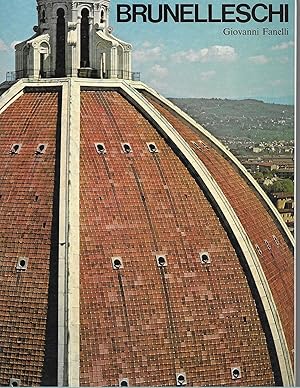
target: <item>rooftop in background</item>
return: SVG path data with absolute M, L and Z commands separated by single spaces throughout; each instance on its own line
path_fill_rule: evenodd
M 273 197 L 278 199 L 289 198 L 294 198 L 294 193 L 280 192 L 276 193 L 272 193 Z

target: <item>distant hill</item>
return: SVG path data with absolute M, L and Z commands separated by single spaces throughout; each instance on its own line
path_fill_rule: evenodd
M 251 98 L 254 99 L 259 100 L 267 103 L 271 103 L 287 105 L 293 105 L 294 103 L 294 96 L 292 95 L 288 95 L 290 96 L 278 97 L 259 96 L 253 97 Z M 241 99 L 247 99 L 250 97 L 245 97 Z
M 237 100 L 221 99 L 215 98 L 211 99 L 197 98 L 169 98 L 172 102 L 195 119 L 200 124 L 213 133 L 216 137 L 235 137 L 248 138 L 255 141 L 268 140 L 292 140 L 294 137 L 293 131 L 294 121 L 294 108 L 292 105 L 272 104 L 253 99 Z

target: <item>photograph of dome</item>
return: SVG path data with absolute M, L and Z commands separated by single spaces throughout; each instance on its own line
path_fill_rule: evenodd
M 0 386 L 104 386 L 294 386 L 294 237 L 267 194 L 243 165 L 213 134 L 153 87 L 142 81 L 139 73 L 133 70 L 133 45 L 117 38 L 109 23 L 110 0 L 37 0 L 38 23 L 31 38 L 15 44 L 15 70 L 0 89 Z M 121 22 L 117 34 L 122 33 Z

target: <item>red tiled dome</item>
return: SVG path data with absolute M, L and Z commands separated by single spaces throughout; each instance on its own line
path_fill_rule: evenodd
M 80 147 L 74 155 L 76 139 L 72 127 L 77 125 L 70 107 L 70 116 L 64 115 L 67 99 L 45 82 L 44 90 L 39 93 L 34 88 L 22 95 L 0 114 L 0 233 L 1 243 L 0 324 L 3 329 L 0 339 L 0 384 L 7 385 L 11 378 L 20 379 L 23 385 L 56 384 L 56 368 L 61 371 L 60 334 L 55 334 L 62 323 L 56 313 L 60 308 L 61 273 L 59 263 L 63 243 L 72 250 L 74 240 L 68 239 L 68 225 L 72 230 L 73 209 L 66 218 L 66 241 L 60 241 L 62 212 L 58 214 L 64 184 L 67 190 L 78 190 L 80 252 L 78 262 L 80 317 L 74 324 L 79 329 L 80 361 L 79 379 L 82 386 L 119 386 L 122 380 L 132 386 L 216 385 L 257 386 L 280 385 L 289 381 L 289 367 L 293 352 L 293 256 L 290 238 L 271 207 L 230 155 L 224 153 L 215 141 L 164 100 L 139 84 L 137 89 L 125 83 L 100 85 L 83 83 L 80 95 Z M 65 137 L 68 141 L 66 159 L 71 163 L 78 158 L 79 170 L 62 179 L 63 159 L 62 141 Z M 28 267 L 25 271 L 16 269 L 19 257 L 28 257 Z M 19 155 L 10 154 L 11 145 L 21 143 Z M 38 144 L 47 144 L 45 154 L 35 154 Z M 73 258 L 66 255 L 66 263 L 71 266 Z M 247 237 L 242 243 L 239 232 Z
M 23 386 L 40 385 L 47 354 L 49 341 L 56 343 L 55 336 L 49 335 L 46 339 L 46 329 L 49 324 L 56 324 L 50 311 L 57 310 L 55 306 L 48 305 L 48 300 L 52 301 L 49 293 L 56 281 L 49 283 L 50 277 L 55 276 L 55 264 L 57 257 L 55 253 L 57 241 L 55 237 L 57 225 L 55 219 L 55 205 L 53 201 L 55 190 L 55 170 L 58 111 L 58 92 L 26 93 L 0 114 L 0 266 L 0 385 L 8 386 L 11 378 L 20 379 Z M 47 143 L 47 153 L 40 155 L 35 154 L 36 148 L 40 143 Z M 17 269 L 18 261 L 22 258 L 28 259 L 27 270 Z M 19 154 L 10 154 L 11 144 L 20 144 Z

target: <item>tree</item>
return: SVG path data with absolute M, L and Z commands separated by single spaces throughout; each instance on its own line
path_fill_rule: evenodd
M 255 172 L 253 175 L 253 176 L 259 183 L 263 183 L 265 178 L 264 179 L 264 174 L 261 172 Z
M 294 184 L 292 180 L 290 179 L 284 179 L 274 182 L 273 184 L 270 188 L 270 192 L 272 193 L 281 192 L 289 193 L 293 193 L 294 189 Z

